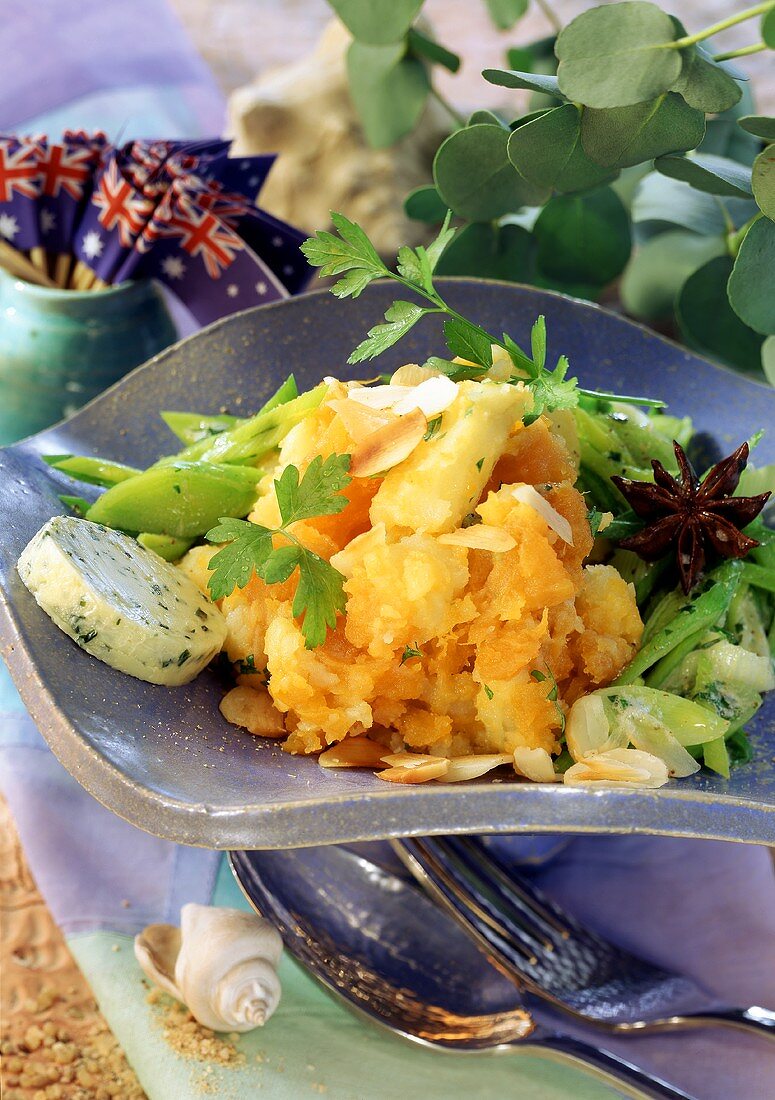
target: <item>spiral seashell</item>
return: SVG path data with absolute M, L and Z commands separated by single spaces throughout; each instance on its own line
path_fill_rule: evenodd
M 135 954 L 144 972 L 155 982 L 187 1006 L 199 1023 L 216 1031 L 247 1031 L 264 1024 L 279 1004 L 281 989 L 276 970 L 282 951 L 282 940 L 274 926 L 255 915 L 238 910 L 189 903 L 181 909 L 181 929 L 168 925 L 151 925 L 135 938 Z

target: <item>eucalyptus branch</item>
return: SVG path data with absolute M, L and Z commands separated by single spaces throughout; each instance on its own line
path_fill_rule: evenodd
M 716 23 L 692 35 L 687 35 L 668 44 L 667 48 L 680 49 L 688 47 L 706 39 L 728 28 L 755 17 L 766 13 L 775 8 L 775 0 L 765 0 L 765 2 L 756 5 Z
M 713 61 L 718 62 L 729 60 L 740 57 L 751 55 L 769 48 L 765 42 L 761 42 L 745 47 L 719 54 L 713 56 Z
M 458 127 L 464 127 L 466 124 L 466 120 L 462 114 L 440 93 L 433 83 L 430 88 L 430 94 L 447 112 L 454 121 Z
M 558 17 L 546 0 L 536 0 L 537 5 L 551 25 L 553 29 L 558 34 L 562 28 L 562 25 Z

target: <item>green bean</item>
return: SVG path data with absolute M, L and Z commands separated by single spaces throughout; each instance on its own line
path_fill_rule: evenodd
M 179 560 L 193 544 L 193 540 L 177 538 L 173 536 L 145 532 L 138 535 L 137 541 L 147 549 L 151 550 L 166 560 L 172 562 Z
M 167 535 L 182 539 L 193 539 L 205 533 L 223 517 L 241 518 L 248 514 L 257 496 L 256 485 L 262 474 L 254 468 L 218 465 L 204 462 L 194 463 L 179 462 L 169 465 L 152 467 L 143 473 L 108 490 L 95 502 L 86 514 L 86 518 L 123 531 Z
M 678 611 L 673 618 L 650 638 L 614 683 L 618 685 L 629 684 L 684 642 L 691 635 L 715 625 L 721 617 L 725 616 L 741 578 L 742 564 L 734 560 L 725 563 L 709 576 L 710 586 L 693 597 Z
M 302 420 L 321 403 L 328 391 L 328 384 L 322 383 L 312 390 L 282 404 L 276 404 L 239 424 L 234 428 L 192 444 L 178 455 L 165 458 L 156 463 L 157 467 L 180 461 L 200 461 L 238 465 L 252 465 L 276 448 L 291 428 Z
M 211 416 L 195 413 L 165 411 L 160 414 L 166 424 L 182 443 L 189 445 L 211 437 L 232 428 L 243 421 L 239 418 L 228 414 L 211 415 Z
M 746 562 L 742 568 L 742 577 L 744 582 L 754 587 L 770 592 L 775 593 L 775 569 L 762 565 Z
M 113 486 L 138 475 L 141 471 L 134 467 L 94 457 L 70 455 L 47 455 L 42 458 L 51 467 L 66 474 L 76 480 L 106 488 Z

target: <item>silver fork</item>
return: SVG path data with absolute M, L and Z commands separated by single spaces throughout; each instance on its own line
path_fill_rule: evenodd
M 726 1026 L 747 1030 L 775 1041 L 775 1012 L 756 1006 L 741 1008 L 723 1006 L 692 979 L 664 969 L 634 955 L 589 930 L 523 878 L 501 865 L 479 840 L 469 837 L 403 839 L 391 842 L 397 855 L 430 895 L 462 925 L 485 952 L 492 963 L 530 993 L 582 1021 L 618 1034 L 641 1033 L 711 1026 Z

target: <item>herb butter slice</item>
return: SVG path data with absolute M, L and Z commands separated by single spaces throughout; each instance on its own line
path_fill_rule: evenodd
M 95 523 L 66 516 L 56 516 L 46 523 L 22 552 L 17 567 L 21 579 L 50 618 L 83 649 L 114 668 L 148 682 L 174 687 L 191 681 L 222 648 L 227 628 L 223 616 L 187 576 L 128 536 Z

